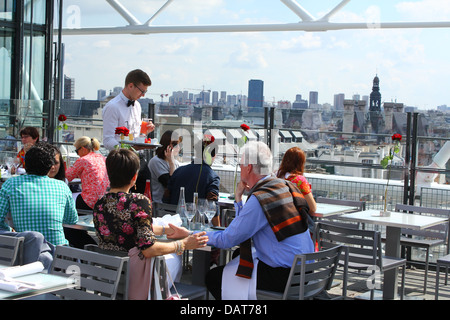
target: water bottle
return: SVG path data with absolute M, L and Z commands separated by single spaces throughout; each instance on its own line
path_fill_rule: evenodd
M 178 203 L 177 207 L 176 212 L 180 217 L 182 221 L 182 225 L 187 228 L 189 227 L 188 220 L 187 222 L 187 217 L 185 213 L 186 207 L 185 195 L 185 191 L 184 187 L 180 187 L 180 190 Z
M 193 200 L 195 213 L 192 222 L 192 229 L 195 230 L 201 230 L 202 228 L 203 222 L 202 224 L 203 218 L 199 210 L 198 203 L 198 194 L 196 191 L 193 196 Z

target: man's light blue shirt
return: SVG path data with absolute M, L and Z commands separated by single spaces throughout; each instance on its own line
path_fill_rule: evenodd
M 224 231 L 206 232 L 209 239 L 208 244 L 220 248 L 230 248 L 240 244 L 249 238 L 253 238 L 253 246 L 259 259 L 271 267 L 283 267 L 288 268 L 292 266 L 293 261 L 295 254 L 302 254 L 314 252 L 314 246 L 309 231 L 289 237 L 279 242 L 276 238 L 260 205 L 256 197 L 251 195 L 243 207 L 242 201 L 234 204 L 236 212 L 236 217 Z

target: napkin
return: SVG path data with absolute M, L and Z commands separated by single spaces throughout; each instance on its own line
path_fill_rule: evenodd
M 40 272 L 44 270 L 44 266 L 43 266 L 42 262 L 38 261 L 32 263 L 19 266 L 8 267 L 0 269 L 0 280 L 6 280 L 10 281 L 11 278 L 18 277 L 31 274 Z
M 26 290 L 35 289 L 39 287 L 38 285 L 34 285 L 34 284 L 11 280 L 0 280 L 0 290 L 3 290 L 11 292 L 21 292 Z
M 169 223 L 174 225 L 176 226 L 180 226 L 182 225 L 182 221 L 179 214 L 172 215 L 168 214 L 167 214 L 162 217 L 159 217 L 153 218 L 153 224 L 156 225 L 163 226 L 167 226 Z

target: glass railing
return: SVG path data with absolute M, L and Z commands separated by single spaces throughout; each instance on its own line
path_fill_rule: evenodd
M 236 173 L 239 182 L 238 154 L 240 149 L 238 141 L 244 133 L 239 126 L 244 123 L 251 127 L 247 133 L 248 139 L 263 141 L 270 146 L 274 157 L 274 169 L 278 167 L 285 151 L 294 146 L 302 148 L 307 156 L 306 175 L 315 196 L 366 201 L 367 209 L 381 209 L 384 204 L 384 197 L 387 185 L 387 170 L 381 167 L 380 162 L 392 146 L 391 136 L 394 132 L 380 135 L 339 131 L 343 116 L 342 112 L 324 112 L 321 116 L 322 122 L 317 129 L 309 129 L 302 125 L 302 110 L 292 110 L 268 108 L 252 110 L 244 106 L 207 106 L 154 104 L 144 99 L 141 103 L 144 117 L 153 119 L 157 129 L 150 136 L 158 141 L 166 130 L 178 131 L 184 137 L 179 160 L 183 163 L 189 163 L 196 151 L 191 146 L 206 133 L 214 135 L 217 155 L 212 167 L 221 177 L 220 192 L 232 193 Z M 450 187 L 447 183 L 450 172 L 446 167 L 450 153 L 447 149 L 450 133 L 442 116 L 435 113 L 422 113 L 414 116 L 421 121 L 414 135 L 412 124 L 409 135 L 404 134 L 399 155 L 394 161 L 388 186 L 388 210 L 393 210 L 396 203 L 407 203 L 438 208 L 450 208 Z M 3 165 L 7 159 L 14 158 L 21 146 L 18 134 L 24 126 L 34 126 L 40 129 L 41 135 L 59 146 L 69 166 L 78 158 L 73 143 L 81 136 L 95 137 L 102 141 L 102 108 L 106 102 L 83 100 L 63 100 L 60 105 L 52 101 L 34 101 L 0 100 L 0 161 Z M 64 128 L 57 118 L 59 114 L 65 114 L 67 118 Z M 152 157 L 155 151 L 147 151 L 146 158 Z M 100 152 L 106 156 L 108 151 L 102 147 Z

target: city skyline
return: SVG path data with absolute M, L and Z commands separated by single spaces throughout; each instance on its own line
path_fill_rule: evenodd
M 319 32 L 276 32 L 184 34 L 62 36 L 66 52 L 64 74 L 76 80 L 75 98 L 97 99 L 97 89 L 109 90 L 117 86 L 123 86 L 123 80 L 128 70 L 140 68 L 148 72 L 153 82 L 146 97 L 159 101 L 159 95 L 190 88 L 230 92 L 247 95 L 249 79 L 260 79 L 264 81 L 264 95 L 267 102 L 285 100 L 294 101 L 296 95 L 301 94 L 304 99 L 309 99 L 309 91 L 319 91 L 318 104 L 333 103 L 334 94 L 344 93 L 346 97 L 370 95 L 373 77 L 378 73 L 383 102 L 397 101 L 421 109 L 433 109 L 441 105 L 450 105 L 450 96 L 443 85 L 450 82 L 450 63 L 447 58 L 450 35 L 447 29 L 374 29 L 368 30 L 350 30 Z M 176 1 L 155 21 L 154 25 L 189 24 L 202 24 L 235 23 L 243 20 L 249 23 L 280 23 L 298 21 L 298 17 L 278 1 L 226 1 L 216 0 L 205 3 L 195 0 L 186 0 L 180 3 Z M 450 2 L 441 0 L 391 1 L 363 1 L 352 1 L 333 18 L 331 22 L 416 21 L 450 21 Z M 68 0 L 64 2 L 66 19 L 63 23 L 65 27 L 72 11 L 66 11 L 72 6 L 79 6 L 80 23 L 81 27 L 104 26 L 119 26 L 127 24 L 105 1 Z M 139 0 L 120 0 L 142 21 L 165 1 L 155 1 L 145 6 Z M 314 16 L 319 17 L 335 6 L 339 1 L 326 0 L 322 1 L 296 0 Z

